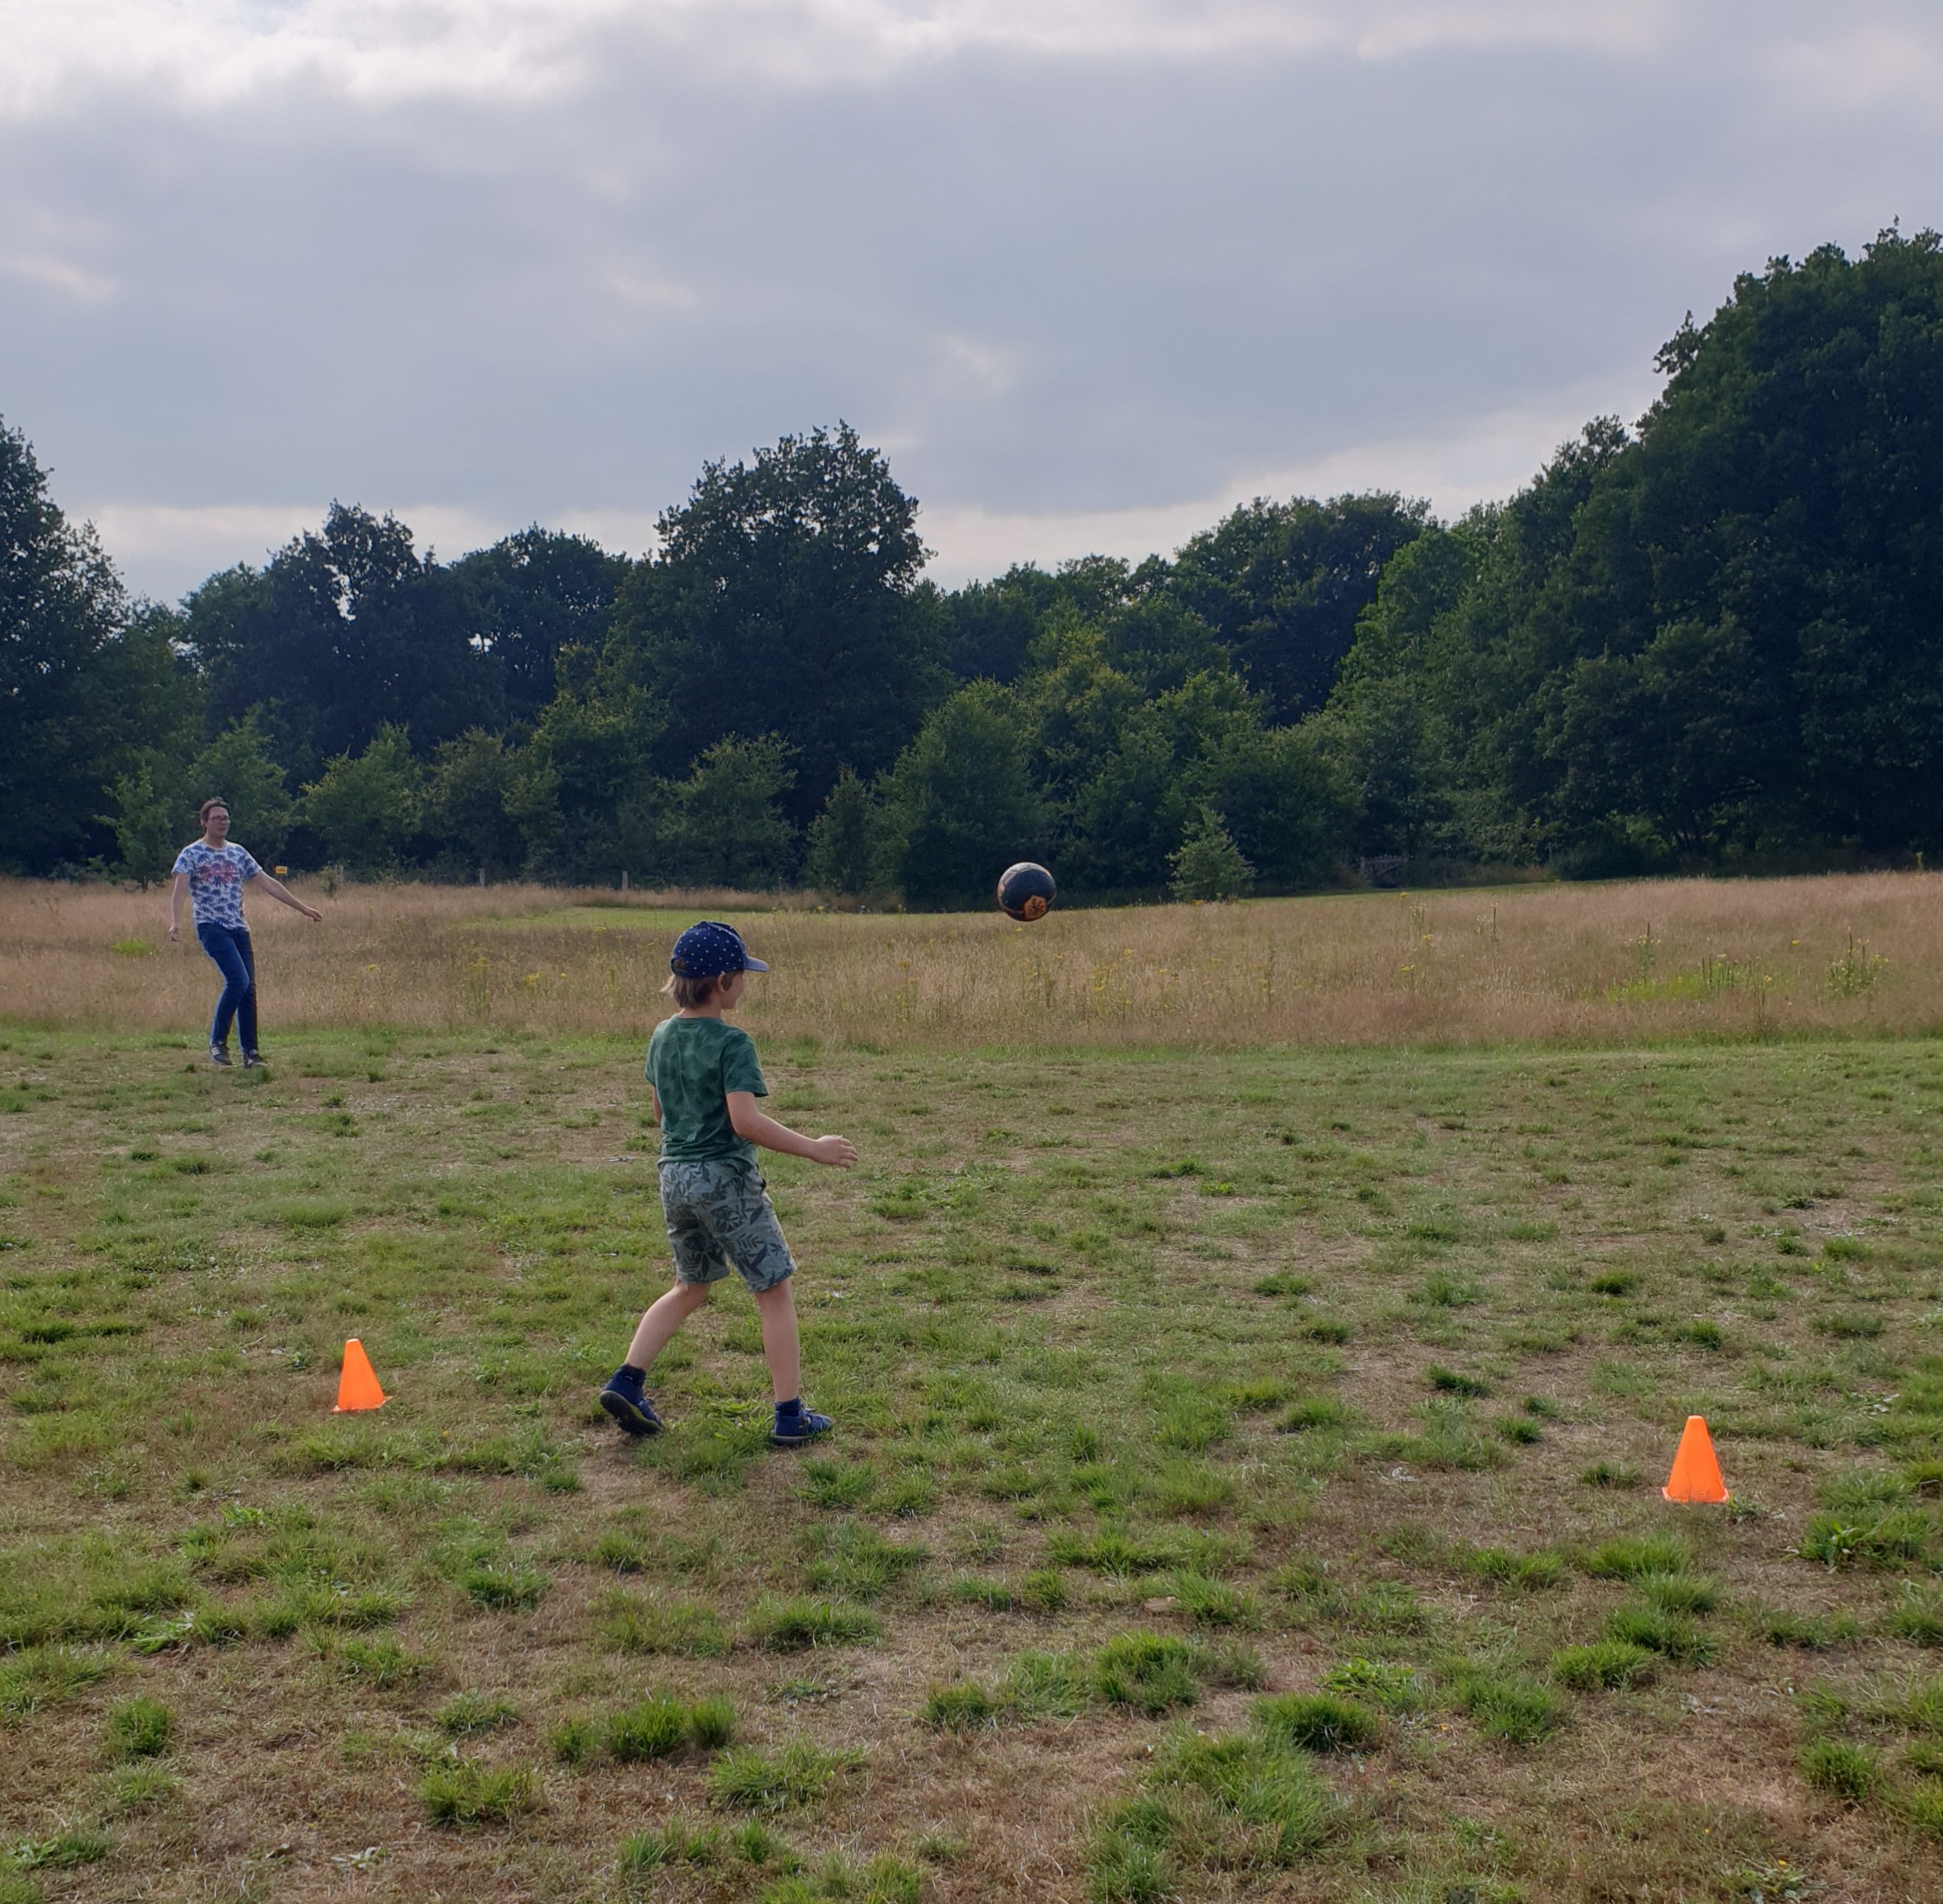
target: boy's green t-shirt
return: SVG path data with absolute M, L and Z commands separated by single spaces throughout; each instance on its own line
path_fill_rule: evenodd
M 718 1018 L 673 1017 L 661 1023 L 652 1034 L 644 1071 L 658 1095 L 661 1112 L 661 1159 L 684 1162 L 722 1159 L 754 1159 L 754 1147 L 734 1133 L 726 1102 L 727 1093 L 744 1090 L 760 1097 L 769 1095 L 753 1041 L 746 1032 Z

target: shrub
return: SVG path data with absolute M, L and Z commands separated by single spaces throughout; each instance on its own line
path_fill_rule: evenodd
M 1656 1670 L 1658 1657 L 1654 1652 L 1626 1641 L 1610 1640 L 1563 1648 L 1552 1656 L 1550 1667 L 1552 1676 L 1562 1684 L 1579 1690 L 1620 1688 L 1649 1682 Z
M 1376 1718 L 1367 1708 L 1348 1698 L 1327 1693 L 1317 1695 L 1290 1694 L 1256 1700 L 1254 1710 L 1256 1721 L 1265 1737 L 1277 1746 L 1324 1753 L 1366 1749 L 1376 1745 L 1381 1728 Z
M 158 1756 L 167 1751 L 172 1742 L 174 1722 L 168 1706 L 156 1699 L 144 1695 L 135 1697 L 115 1707 L 109 1716 L 107 1732 L 110 1756 L 119 1761 Z
M 518 1814 L 537 1808 L 543 1800 L 537 1774 L 527 1767 L 487 1768 L 469 1761 L 430 1770 L 420 1783 L 421 1796 L 433 1823 L 462 1826 L 487 1822 L 510 1822 Z

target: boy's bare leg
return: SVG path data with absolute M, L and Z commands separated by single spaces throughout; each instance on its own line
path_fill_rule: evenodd
M 779 1403 L 796 1399 L 800 1394 L 800 1345 L 790 1279 L 787 1279 L 755 1295 L 764 1354 L 771 1375 L 774 1399 Z
M 629 1366 L 646 1371 L 689 1315 L 708 1301 L 713 1285 L 677 1281 L 645 1312 L 635 1333 L 626 1360 Z

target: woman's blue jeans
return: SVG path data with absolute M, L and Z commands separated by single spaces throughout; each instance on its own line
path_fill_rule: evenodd
M 248 930 L 213 923 L 198 924 L 195 928 L 198 942 L 223 976 L 224 987 L 217 1004 L 209 1033 L 212 1046 L 226 1046 L 233 1018 L 236 1022 L 242 1051 L 247 1056 L 257 1049 L 256 1004 L 252 940 Z

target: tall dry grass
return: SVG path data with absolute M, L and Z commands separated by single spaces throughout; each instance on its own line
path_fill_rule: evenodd
M 793 908 L 750 912 L 744 929 L 774 971 L 754 982 L 742 1020 L 760 1036 L 820 1037 L 877 1045 L 1622 1042 L 1835 1032 L 1912 1032 L 1943 1025 L 1943 887 L 1926 874 L 1894 873 L 1751 882 L 1677 881 L 1331 896 L 1216 906 L 1059 911 L 1028 928 L 996 914 L 841 915 Z M 702 910 L 738 912 L 730 895 L 611 896 L 525 887 L 353 886 L 328 896 L 309 886 L 326 919 L 318 928 L 271 904 L 252 903 L 266 1045 L 280 1027 L 301 1024 L 644 1033 L 667 1008 L 658 993 L 675 926 Z M 22 1022 L 199 1031 L 219 985 L 186 930 L 180 948 L 163 943 L 166 899 L 103 887 L 0 881 L 0 1010 Z

